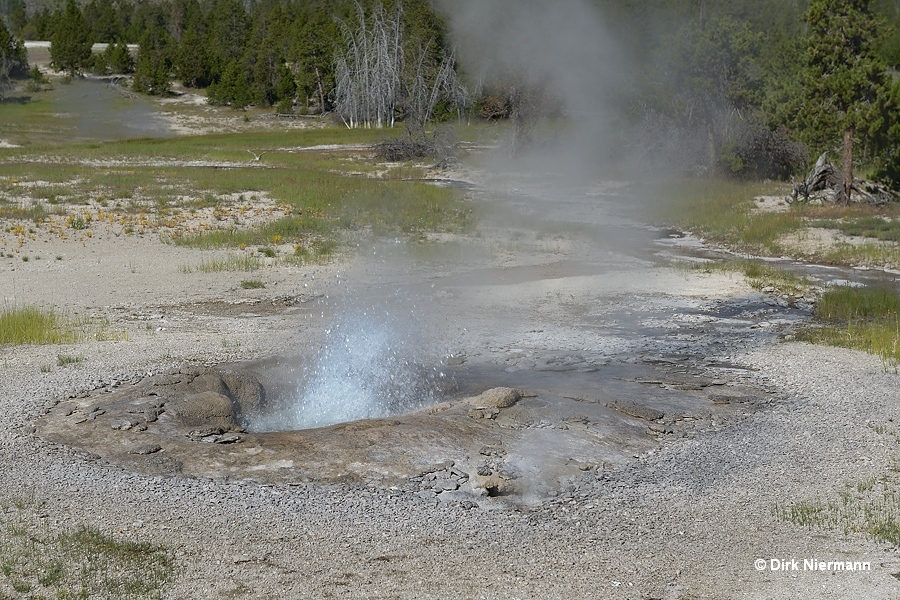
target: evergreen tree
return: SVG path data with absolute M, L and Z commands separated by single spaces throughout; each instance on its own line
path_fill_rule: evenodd
M 27 76 L 28 70 L 27 54 L 22 41 L 14 37 L 0 18 L 0 99 L 4 98 L 6 92 L 11 86 L 11 79 L 20 77 Z
M 46 40 L 51 37 L 53 22 L 54 22 L 53 15 L 45 5 L 41 9 L 34 12 L 24 30 L 23 35 L 24 39 L 37 40 Z
M 89 24 L 91 31 L 91 37 L 93 41 L 104 43 L 112 43 L 125 33 L 119 30 L 119 22 L 116 9 L 111 0 L 91 0 L 84 8 L 84 15 L 85 21 Z
M 210 53 L 206 44 L 206 37 L 201 29 L 198 21 L 197 27 L 189 27 L 184 31 L 175 61 L 176 75 L 186 87 L 200 88 L 208 86 L 212 81 L 211 62 Z
M 153 95 L 166 95 L 171 88 L 170 73 L 170 64 L 164 48 L 142 43 L 147 40 L 146 36 L 140 45 L 136 62 L 132 86 L 135 91 Z
M 231 63 L 240 59 L 244 53 L 250 26 L 250 20 L 241 0 L 211 0 L 209 8 L 208 22 L 207 26 L 210 36 L 207 46 L 211 52 L 213 78 L 220 77 Z
M 877 46 L 879 55 L 886 64 L 895 69 L 900 69 L 900 3 L 895 0 L 873 0 L 873 10 L 885 21 L 884 34 L 878 42 Z
M 133 88 L 137 91 L 154 95 L 164 95 L 168 93 L 171 87 L 171 70 L 172 64 L 170 54 L 173 44 L 167 28 L 167 20 L 160 6 L 147 15 L 144 20 L 146 30 L 139 43 L 139 48 L 134 73 Z
M 9 0 L 8 4 L 9 18 L 9 29 L 11 34 L 16 37 L 22 37 L 24 29 L 28 21 L 25 0 Z
M 90 37 L 90 31 L 80 9 L 74 0 L 68 0 L 65 7 L 55 24 L 50 45 L 51 64 L 55 69 L 66 72 L 73 77 L 91 60 L 92 41 Z
M 187 87 L 201 88 L 209 85 L 212 81 L 212 66 L 211 53 L 208 46 L 208 30 L 201 5 L 197 0 L 175 0 L 173 8 L 174 15 L 171 19 L 170 30 L 173 38 L 178 44 L 173 60 L 176 76 Z
M 248 40 L 247 48 L 241 61 L 248 74 L 251 87 L 250 94 L 255 104 L 263 106 L 271 106 L 281 99 L 278 94 L 278 84 L 281 77 L 288 45 L 284 14 L 279 0 L 268 0 L 258 5 L 253 15 L 253 27 Z
M 297 92 L 297 86 L 294 75 L 285 63 L 282 62 L 279 66 L 277 74 L 277 81 L 275 91 L 275 97 L 279 102 L 279 112 L 291 112 L 287 109 L 292 108 Z
M 756 110 L 762 99 L 761 72 L 757 60 L 762 35 L 752 31 L 747 23 L 724 17 L 712 21 L 706 16 L 706 22 L 690 21 L 661 44 L 649 70 L 641 77 L 638 103 L 645 119 L 651 120 L 645 128 L 647 139 L 644 143 L 659 154 L 655 158 L 685 170 L 700 170 L 711 177 L 723 166 L 736 175 L 744 169 L 736 144 L 737 125 Z
M 859 138 L 865 143 L 875 137 L 885 122 L 881 107 L 886 90 L 886 67 L 875 52 L 872 44 L 878 39 L 879 23 L 869 8 L 869 0 L 810 0 L 806 21 L 809 27 L 805 57 L 805 67 L 802 73 L 803 94 L 796 110 L 796 123 L 808 143 L 818 152 L 841 144 L 844 181 L 840 200 L 849 201 L 852 179 L 855 141 Z
M 112 73 L 123 74 L 129 74 L 135 71 L 135 62 L 126 43 L 120 39 L 114 44 L 110 44 L 107 48 L 105 55 L 108 66 Z
M 309 10 L 295 21 L 295 27 L 293 37 L 292 55 L 298 91 L 305 99 L 304 111 L 309 111 L 312 98 L 319 113 L 331 109 L 326 93 L 334 87 L 334 53 L 335 41 L 339 36 L 338 27 L 330 12 L 320 6 Z
M 245 70 L 239 60 L 233 60 L 227 64 L 219 80 L 209 86 L 207 94 L 208 102 L 215 105 L 228 105 L 236 109 L 243 109 L 254 102 L 251 92 L 251 87 Z

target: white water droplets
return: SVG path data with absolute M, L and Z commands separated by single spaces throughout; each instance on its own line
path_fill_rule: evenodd
M 420 363 L 412 333 L 404 330 L 410 323 L 400 323 L 390 312 L 386 311 L 366 311 L 344 314 L 329 331 L 322 347 L 315 358 L 312 371 L 298 391 L 298 399 L 293 415 L 295 428 L 308 428 L 361 419 L 382 417 L 423 407 L 435 401 L 435 388 L 426 368 Z
M 272 414 L 253 426 L 254 429 L 274 431 L 315 428 L 356 420 L 381 417 L 416 410 L 437 402 L 439 395 L 437 381 L 443 374 L 426 367 L 422 361 L 422 345 L 417 334 L 419 327 L 412 317 L 399 319 L 387 308 L 346 311 L 337 317 L 327 330 L 323 344 L 303 371 L 294 402 L 278 414 Z

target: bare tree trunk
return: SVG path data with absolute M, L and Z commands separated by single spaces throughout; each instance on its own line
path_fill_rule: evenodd
M 710 122 L 707 126 L 708 160 L 708 167 L 707 174 L 709 178 L 714 178 L 717 174 L 717 163 L 718 159 L 713 126 Z
M 9 75 L 11 68 L 11 62 L 7 57 L 5 53 L 6 49 L 2 49 L 0 52 L 0 100 L 5 99 L 6 90 L 11 87 Z
M 323 115 L 325 114 L 325 106 L 323 85 L 321 75 L 317 66 L 315 69 L 316 85 L 318 93 L 320 110 Z
M 843 149 L 843 174 L 842 199 L 844 203 L 849 205 L 850 201 L 851 190 L 853 185 L 853 142 L 854 128 L 851 126 L 844 130 Z

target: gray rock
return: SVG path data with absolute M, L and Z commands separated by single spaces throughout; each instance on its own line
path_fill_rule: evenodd
M 458 482 L 452 479 L 442 479 L 436 481 L 434 487 L 435 490 L 446 491 L 453 491 L 458 490 L 459 486 Z
M 522 390 L 514 388 L 499 387 L 490 389 L 477 396 L 467 398 L 465 402 L 476 409 L 501 409 L 511 407 L 520 399 L 525 395 Z
M 166 403 L 166 411 L 174 417 L 183 425 L 187 427 L 214 426 L 227 430 L 236 425 L 235 418 L 235 411 L 231 399 L 226 395 L 212 391 L 205 391 L 199 393 L 191 394 L 175 400 L 171 400 Z
M 665 413 L 657 409 L 626 400 L 619 400 L 607 404 L 608 407 L 628 415 L 639 418 L 654 421 L 664 418 Z

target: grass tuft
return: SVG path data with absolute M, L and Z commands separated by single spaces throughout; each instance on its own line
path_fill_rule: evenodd
M 69 344 L 88 339 L 100 341 L 124 341 L 129 339 L 128 330 L 110 330 L 108 321 L 81 317 L 62 316 L 53 310 L 30 306 L 21 306 L 5 305 L 0 310 L 0 345 L 47 344 Z
M 0 344 L 20 345 L 25 344 L 42 344 L 71 343 L 76 341 L 76 332 L 65 324 L 58 314 L 51 310 L 30 306 L 21 307 L 5 306 L 0 309 Z
M 170 552 L 162 547 L 142 542 L 118 539 L 96 529 L 83 526 L 52 533 L 37 514 L 38 503 L 32 498 L 21 501 L 17 499 L 0 507 L 0 598 L 106 598 L 127 599 L 160 598 L 163 590 L 174 577 L 176 566 Z
M 83 361 L 85 359 L 82 357 L 69 355 L 59 354 L 57 357 L 57 366 L 62 367 L 72 364 L 77 364 Z
M 820 299 L 814 312 L 816 323 L 799 331 L 797 337 L 801 340 L 861 350 L 880 356 L 886 367 L 896 369 L 900 359 L 900 295 L 894 290 L 879 288 L 859 288 L 843 286 L 827 291 Z
M 187 274 L 198 272 L 206 273 L 227 272 L 248 272 L 258 270 L 264 266 L 263 260 L 259 256 L 247 254 L 234 254 L 227 257 L 219 259 L 203 259 L 197 266 L 181 266 L 180 271 Z
M 811 291 L 812 283 L 806 276 L 794 274 L 774 265 L 758 260 L 739 261 L 742 271 L 747 278 L 750 286 L 757 290 L 762 290 L 769 287 L 774 288 L 780 294 L 795 297 L 805 295 Z
M 869 215 L 851 218 L 835 219 L 821 219 L 812 221 L 810 225 L 814 227 L 835 229 L 848 236 L 873 238 L 878 240 L 900 242 L 900 221 L 884 218 L 880 216 Z
M 839 531 L 845 534 L 862 533 L 880 542 L 885 542 L 900 549 L 900 478 L 895 467 L 879 477 L 872 477 L 854 484 L 848 483 L 837 492 L 837 497 L 827 500 L 818 499 L 800 501 L 786 506 L 775 504 L 775 514 L 779 519 L 810 529 Z M 880 435 L 888 433 L 896 437 L 897 432 L 882 428 Z

